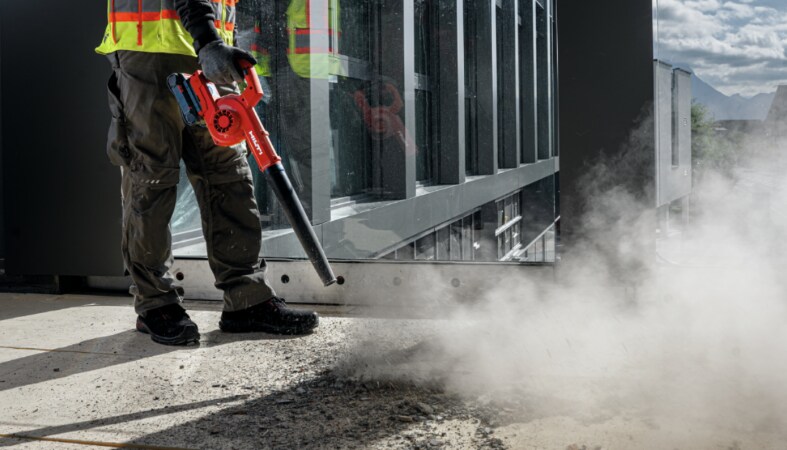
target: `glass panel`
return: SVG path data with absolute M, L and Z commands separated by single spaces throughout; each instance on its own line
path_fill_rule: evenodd
M 505 82 L 504 72 L 506 55 L 506 35 L 504 22 L 506 18 L 502 6 L 501 2 L 495 2 L 496 6 L 495 10 L 496 18 L 496 51 L 497 71 L 496 75 L 497 81 L 497 124 L 498 146 L 498 167 L 505 167 L 504 152 L 505 150 L 503 137 L 506 125 L 504 105 L 505 97 L 506 93 L 504 88 Z
M 560 131 L 559 133 L 558 106 L 559 102 L 558 97 L 558 46 L 557 42 L 558 38 L 557 33 L 558 28 L 556 14 L 556 0 L 549 1 L 549 15 L 550 19 L 549 28 L 550 36 L 549 40 L 550 44 L 550 58 L 549 65 L 550 73 L 549 77 L 550 81 L 550 93 L 549 97 L 550 109 L 550 129 L 549 136 L 551 141 L 550 146 L 551 156 L 559 156 L 559 141 Z
M 437 250 L 436 259 L 443 261 L 451 260 L 450 249 L 450 231 L 448 226 L 442 228 L 437 231 Z
M 428 182 L 432 180 L 433 174 L 433 159 L 432 143 L 434 138 L 432 108 L 433 89 L 431 85 L 434 72 L 434 64 L 432 46 L 434 45 L 432 4 L 431 0 L 414 0 L 415 11 L 414 16 L 416 92 L 416 156 L 416 180 L 422 182 Z
M 414 15 L 415 59 L 415 73 L 426 75 L 431 73 L 430 67 L 431 45 L 432 41 L 431 36 L 432 29 L 431 20 L 432 15 L 430 10 L 431 2 L 428 0 L 413 0 L 415 11 Z
M 505 252 L 506 254 L 511 251 L 512 246 L 511 243 L 511 228 L 507 228 L 506 231 L 504 249 L 505 247 Z
M 465 85 L 465 154 L 466 174 L 472 175 L 477 173 L 477 153 L 478 149 L 477 126 L 477 79 L 476 68 L 477 60 L 476 56 L 477 52 L 475 0 L 466 0 L 465 5 L 464 15 Z
M 551 227 L 546 233 L 544 237 L 544 244 L 545 248 L 544 255 L 544 262 L 555 262 L 557 257 L 556 242 L 556 234 L 555 227 Z
M 504 223 L 508 223 L 513 217 L 513 198 L 508 196 L 505 200 L 505 205 L 503 221 Z
M 372 185 L 373 152 L 368 151 L 372 147 L 368 128 L 364 124 L 362 114 L 356 103 L 356 95 L 363 102 L 370 102 L 368 83 L 362 80 L 339 76 L 336 83 L 331 84 L 331 157 L 331 193 L 333 197 L 344 197 L 368 193 Z
M 451 261 L 461 261 L 463 258 L 463 235 L 462 220 L 458 220 L 450 225 L 450 245 Z
M 427 261 L 435 259 L 435 253 L 436 249 L 435 242 L 435 233 L 431 233 L 419 239 L 415 243 L 415 260 L 425 260 Z
M 462 242 L 463 246 L 462 251 L 462 260 L 467 261 L 471 261 L 475 260 L 474 256 L 476 243 L 475 244 L 473 231 L 474 225 L 474 215 L 466 216 L 462 221 L 463 231 Z
M 292 1 L 245 0 L 238 3 L 237 45 L 255 54 L 265 97 L 255 108 L 267 130 L 291 182 L 330 259 L 380 259 L 404 261 L 496 261 L 505 256 L 520 260 L 527 244 L 553 226 L 556 204 L 554 174 L 513 167 L 510 157 L 515 147 L 501 142 L 498 154 L 516 174 L 499 175 L 492 137 L 521 129 L 523 161 L 527 152 L 536 159 L 536 122 L 539 142 L 546 142 L 545 155 L 549 156 L 554 130 L 550 124 L 552 75 L 550 5 L 533 0 L 510 0 L 501 10 L 494 1 L 438 2 L 431 0 L 361 2 L 352 0 L 310 0 L 307 9 Z M 252 158 L 252 187 L 239 180 L 237 195 L 247 195 L 253 188 L 262 227 L 262 256 L 273 258 L 304 258 L 304 252 L 265 177 Z M 201 235 L 199 209 L 184 171 L 178 190 L 178 201 L 172 223 L 176 256 L 207 257 L 208 247 Z M 465 115 L 441 106 L 459 81 L 465 84 L 464 98 L 449 99 L 466 107 Z M 517 86 L 510 86 L 518 68 L 521 94 L 520 104 L 510 103 Z M 451 136 L 458 144 L 455 149 L 440 137 L 462 132 L 457 126 L 464 121 L 464 136 Z M 518 1 L 520 21 L 515 21 L 513 2 Z M 496 111 L 502 116 L 497 130 L 492 119 Z M 520 124 L 510 118 L 518 109 L 521 114 Z M 512 34 L 519 28 L 519 51 Z M 464 42 L 464 51 L 455 47 Z M 492 89 L 497 79 L 500 89 Z
M 537 144 L 536 103 L 535 99 L 536 91 L 535 31 L 534 27 L 535 15 L 535 5 L 534 0 L 520 0 L 519 7 L 520 18 L 519 39 L 520 58 L 519 62 L 520 72 L 520 97 L 521 119 L 521 156 L 523 164 L 536 161 L 536 148 Z
M 415 242 L 410 242 L 412 243 L 407 244 L 396 251 L 396 259 L 404 261 L 411 261 L 415 259 Z
M 339 54 L 358 59 L 362 61 L 369 61 L 371 54 L 371 49 L 369 35 L 371 15 L 371 2 L 348 0 L 340 0 L 340 33 L 334 35 L 338 37 L 339 45 Z
M 432 142 L 433 134 L 431 128 L 431 93 L 423 90 L 416 90 L 416 149 L 416 180 L 426 182 L 432 180 Z
M 525 187 L 522 194 L 523 199 L 522 218 L 522 242 L 526 245 L 528 245 L 552 225 L 555 219 L 554 190 L 554 181 L 552 176 Z
M 536 2 L 536 38 L 537 88 L 536 92 L 537 104 L 537 142 L 539 159 L 545 159 L 550 157 L 551 147 L 551 94 L 550 90 L 551 82 L 550 58 L 549 25 L 549 19 L 546 5 Z

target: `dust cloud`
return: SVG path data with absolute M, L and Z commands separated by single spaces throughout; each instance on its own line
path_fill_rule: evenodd
M 637 154 L 644 154 L 652 123 L 647 120 L 631 136 L 626 153 L 588 168 L 587 192 L 592 202 L 584 211 L 582 238 L 560 264 L 555 284 L 521 277 L 489 291 L 474 304 L 448 306 L 439 317 L 422 321 L 377 321 L 358 330 L 358 344 L 336 370 L 351 378 L 436 386 L 471 400 L 492 405 L 506 413 L 503 422 L 525 424 L 562 416 L 583 424 L 633 420 L 646 424 L 654 436 L 685 433 L 683 440 L 660 442 L 665 446 L 678 442 L 693 448 L 711 448 L 703 435 L 724 431 L 730 437 L 762 433 L 783 434 L 787 428 L 787 265 L 785 261 L 787 186 L 784 163 L 772 149 L 752 149 L 732 174 L 703 169 L 693 188 L 690 224 L 679 232 L 660 228 L 650 198 L 626 188 L 625 177 L 637 163 Z M 754 440 L 756 448 L 772 447 Z M 645 446 L 643 441 L 628 448 Z

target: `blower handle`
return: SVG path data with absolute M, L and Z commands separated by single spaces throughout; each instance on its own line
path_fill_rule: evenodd
M 241 101 L 253 108 L 263 98 L 264 94 L 259 78 L 253 65 L 248 60 L 240 60 L 238 63 L 242 71 L 246 83 L 246 87 L 241 95 Z

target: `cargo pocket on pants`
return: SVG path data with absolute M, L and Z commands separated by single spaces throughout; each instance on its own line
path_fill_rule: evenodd
M 117 74 L 114 71 L 108 82 L 107 86 L 109 105 L 112 117 L 108 133 L 107 150 L 107 154 L 111 163 L 117 166 L 128 166 L 131 159 L 131 154 L 127 130 L 126 118 L 123 109 L 123 105 L 120 99 L 120 90 L 118 84 Z

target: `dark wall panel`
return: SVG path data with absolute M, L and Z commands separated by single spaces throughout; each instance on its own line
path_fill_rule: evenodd
M 0 53 L 2 57 L 0 107 L 2 114 L 2 160 L 7 272 L 12 274 L 105 275 L 121 275 L 123 270 L 119 253 L 120 219 L 118 169 L 110 165 L 105 154 L 105 144 L 109 115 L 106 99 L 106 83 L 110 70 L 108 62 L 93 51 L 103 35 L 106 19 L 105 2 L 76 3 L 59 0 L 0 1 Z
M 4 213 L 4 199 L 3 162 L 2 131 L 2 89 L 0 89 L 0 259 L 4 259 L 6 255 L 6 248 L 5 244 L 6 240 Z M 0 20 L 0 86 L 2 86 L 2 20 Z M 0 6 L 0 15 L 2 12 L 2 6 Z
M 625 185 L 643 199 L 645 205 L 653 194 L 654 166 L 653 128 L 648 118 L 653 102 L 653 76 L 652 7 L 651 0 L 609 0 L 598 2 L 558 0 L 557 5 L 559 76 L 559 129 L 561 181 L 561 228 L 564 244 L 570 244 L 572 235 L 582 226 L 581 218 L 586 202 L 594 200 L 583 196 L 587 190 L 587 183 L 612 181 Z M 615 178 L 610 180 L 594 180 L 584 176 L 588 166 L 602 161 L 602 154 L 607 155 L 606 161 L 615 161 L 606 176 Z M 634 129 L 641 138 L 635 146 L 626 145 Z

